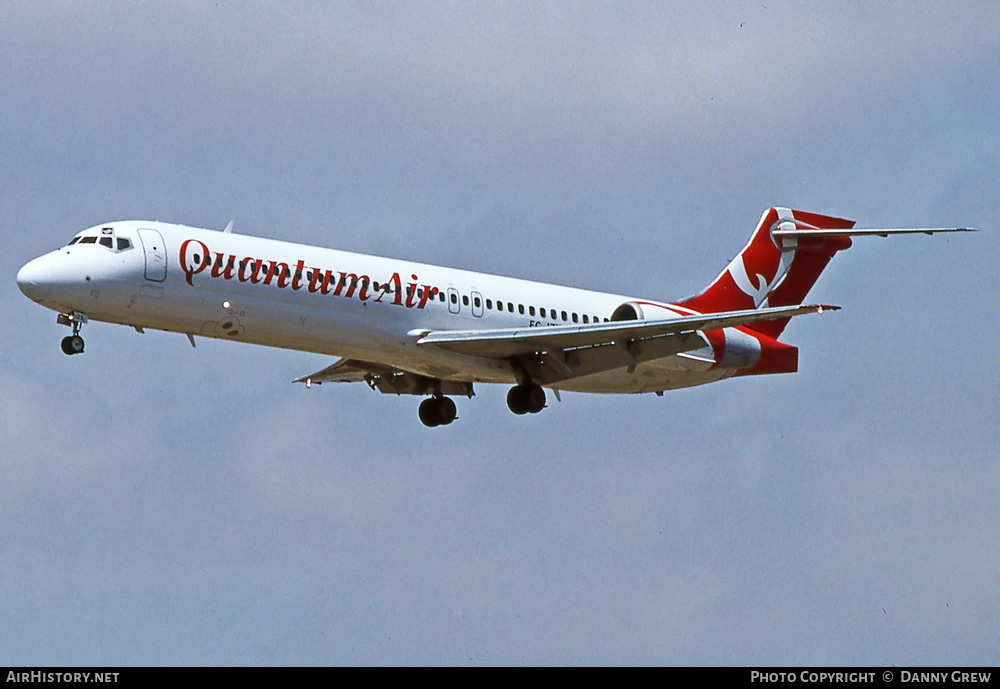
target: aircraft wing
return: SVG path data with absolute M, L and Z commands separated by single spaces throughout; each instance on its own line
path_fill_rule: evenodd
M 403 369 L 373 362 L 343 358 L 326 368 L 293 381 L 304 383 L 309 386 L 326 382 L 365 382 L 370 387 L 383 393 L 424 395 L 434 393 L 473 396 L 473 383 L 466 381 L 444 381 Z
M 510 361 L 514 369 L 527 373 L 534 381 L 549 384 L 619 368 L 633 368 L 639 363 L 704 348 L 708 344 L 698 332 L 745 325 L 840 308 L 835 306 L 801 305 L 687 316 L 663 320 L 633 320 L 565 326 L 480 330 L 413 331 L 419 346 L 434 346 L 469 356 Z M 371 387 L 385 393 L 404 394 L 429 394 L 434 391 L 472 396 L 472 382 L 457 380 L 442 381 L 417 373 L 378 363 L 354 359 L 340 359 L 333 365 L 297 380 L 308 385 L 326 382 L 365 382 Z M 696 356 L 690 355 L 693 361 L 703 361 Z
M 362 382 L 372 375 L 389 375 L 396 372 L 393 368 L 380 364 L 352 359 L 340 359 L 334 364 L 312 374 L 293 381 L 296 382 L 311 383 L 334 382 Z
M 748 325 L 760 322 L 787 318 L 808 313 L 821 313 L 825 310 L 836 310 L 840 307 L 821 305 L 799 305 L 688 316 L 662 320 L 631 320 L 580 325 L 482 330 L 423 331 L 416 344 L 423 346 L 435 346 L 463 354 L 488 358 L 505 358 L 556 350 L 575 350 L 619 343 L 630 344 L 667 337 L 691 334 L 701 331 Z M 662 356 L 705 346 L 704 340 L 697 338 L 684 338 L 683 348 Z

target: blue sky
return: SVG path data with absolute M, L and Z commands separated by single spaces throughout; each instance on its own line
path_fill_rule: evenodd
M 0 25 L 0 196 L 4 217 L 0 304 L 6 334 L 0 362 L 0 664 L 996 664 L 1000 632 L 998 466 L 997 190 L 1000 186 L 1000 11 L 994 3 L 787 3 L 503 3 L 4 3 Z M 57 344 L 66 331 L 15 288 L 17 267 L 93 224 L 127 217 L 220 228 L 233 218 L 238 232 L 669 300 L 698 291 L 739 251 L 763 210 L 775 204 L 852 218 L 864 227 L 974 225 L 977 235 L 860 240 L 831 264 L 810 297 L 844 310 L 792 322 L 783 338 L 801 348 L 798 375 L 746 378 L 657 397 L 565 395 L 539 415 L 517 418 L 506 410 L 503 387 L 483 387 L 446 430 L 421 427 L 414 399 L 381 396 L 360 385 L 303 389 L 288 382 L 329 362 L 314 355 L 204 340 L 193 350 L 183 336 L 91 323 L 84 357 L 65 357 Z

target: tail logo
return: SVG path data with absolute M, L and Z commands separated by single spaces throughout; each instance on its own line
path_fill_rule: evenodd
M 729 267 L 729 273 L 737 287 L 753 301 L 754 308 L 767 307 L 767 297 L 778 285 L 786 274 L 793 255 L 789 252 L 781 252 L 778 266 L 772 281 L 768 281 L 763 274 L 756 273 L 756 286 L 749 276 L 744 255 L 742 255 L 732 262 Z
M 729 268 L 729 272 L 737 287 L 745 294 L 750 297 L 755 305 L 761 304 L 774 285 L 768 283 L 766 278 L 760 274 L 756 275 L 758 286 L 754 285 L 749 276 L 746 268 L 745 261 L 741 258 L 737 261 L 733 261 Z

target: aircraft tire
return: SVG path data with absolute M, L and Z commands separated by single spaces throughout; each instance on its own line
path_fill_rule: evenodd
M 418 409 L 418 415 L 422 423 L 428 427 L 434 427 L 440 425 L 439 417 L 437 411 L 437 400 L 434 398 L 429 398 L 422 401 Z
M 544 391 L 540 386 L 533 384 L 515 386 L 508 392 L 507 399 L 507 403 L 509 408 L 514 414 L 521 415 L 528 413 L 534 414 L 540 412 L 545 406 L 546 399 Z
M 511 412 L 518 416 L 527 413 L 521 392 L 522 390 L 522 386 L 515 386 L 510 389 L 507 395 L 507 404 Z
M 544 391 L 540 386 L 532 384 L 525 386 L 522 395 L 527 412 L 533 414 L 540 412 L 545 406 L 546 399 Z
M 439 425 L 447 425 L 451 423 L 456 419 L 457 413 L 457 409 L 454 401 L 447 397 L 442 397 L 435 400 L 435 410 Z
M 62 339 L 61 344 L 61 348 L 64 354 L 71 355 L 82 353 L 84 350 L 84 339 L 78 335 L 72 335 Z

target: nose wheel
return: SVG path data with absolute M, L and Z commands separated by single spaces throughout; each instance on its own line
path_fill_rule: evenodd
M 82 325 L 87 322 L 87 318 L 85 314 L 77 312 L 70 314 L 59 314 L 57 321 L 58 323 L 72 327 L 73 334 L 62 339 L 61 344 L 62 351 L 67 355 L 81 354 L 84 350 L 84 340 L 79 334 Z
M 61 346 L 63 353 L 70 355 L 78 354 L 84 352 L 84 341 L 82 337 L 78 335 L 71 335 L 62 339 Z

